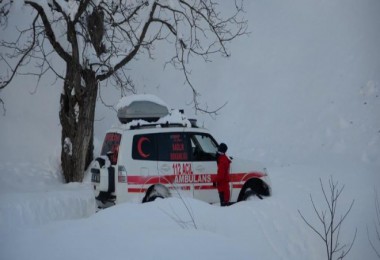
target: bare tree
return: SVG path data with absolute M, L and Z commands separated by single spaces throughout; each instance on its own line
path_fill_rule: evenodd
M 376 190 L 375 193 L 375 201 L 376 219 L 374 225 L 375 239 L 371 239 L 370 236 L 370 234 L 368 226 L 367 227 L 367 233 L 368 239 L 372 248 L 376 254 L 379 259 L 380 259 L 380 204 L 378 194 Z
M 243 16 L 243 6 L 241 0 L 234 0 L 233 11 L 229 10 L 230 15 L 223 17 L 216 2 L 212 0 L 55 0 L 48 1 L 34 0 L 23 0 L 24 8 L 32 11 L 31 21 L 25 29 L 20 30 L 20 36 L 13 42 L 4 40 L 0 42 L 1 47 L 8 50 L 8 54 L 1 54 L 0 58 L 2 65 L 7 67 L 7 71 L 2 74 L 0 81 L 0 91 L 9 85 L 17 75 L 26 74 L 37 77 L 37 83 L 47 71 L 52 71 L 63 84 L 63 90 L 61 95 L 59 116 L 62 127 L 61 145 L 62 143 L 61 157 L 63 173 L 67 182 L 82 181 L 84 169 L 93 158 L 93 130 L 94 114 L 100 81 L 126 91 L 133 89 L 132 81 L 125 66 L 144 53 L 152 57 L 154 49 L 160 41 L 166 42 L 173 49 L 173 56 L 168 59 L 170 64 L 183 72 L 185 80 L 192 90 L 194 106 L 197 110 L 202 110 L 197 100 L 198 92 L 190 81 L 188 65 L 192 57 L 197 56 L 207 61 L 211 55 L 219 53 L 223 56 L 230 56 L 226 45 L 239 36 L 246 34 L 247 23 Z M 7 0 L 0 0 L 0 25 L 7 26 L 7 19 L 12 13 L 11 6 L 19 1 Z M 25 66 L 30 65 L 32 60 L 36 64 L 37 72 L 25 72 Z M 65 70 L 62 74 L 54 62 L 57 58 L 65 64 Z M 0 105 L 4 101 L 0 99 Z
M 344 189 L 344 186 L 339 187 L 338 182 L 334 182 L 333 178 L 330 176 L 329 183 L 329 189 L 331 193 L 327 194 L 320 178 L 320 184 L 321 188 L 327 208 L 318 210 L 311 195 L 310 196 L 311 203 L 313 207 L 315 213 L 319 221 L 323 228 L 318 228 L 304 217 L 304 215 L 298 210 L 301 217 L 306 224 L 310 228 L 321 238 L 324 243 L 328 260 L 337 259 L 343 259 L 350 251 L 353 245 L 356 238 L 357 230 L 355 228 L 355 233 L 352 242 L 349 244 L 341 244 L 340 237 L 342 224 L 351 210 L 354 203 L 354 199 L 351 203 L 347 211 L 339 218 L 337 216 L 337 206 L 339 198 L 341 194 Z M 338 258 L 334 258 L 336 254 Z

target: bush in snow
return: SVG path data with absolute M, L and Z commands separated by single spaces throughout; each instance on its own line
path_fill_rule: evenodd
M 367 233 L 370 244 L 372 248 L 376 254 L 379 259 L 380 259 L 380 205 L 378 195 L 376 190 L 375 199 L 376 218 L 376 219 L 374 223 L 375 237 L 375 239 L 371 239 L 369 230 L 367 225 Z
M 341 194 L 344 189 L 344 186 L 339 187 L 338 182 L 334 182 L 333 178 L 330 176 L 329 183 L 329 187 L 330 191 L 328 195 L 326 191 L 321 179 L 320 180 L 320 184 L 324 199 L 326 203 L 327 208 L 321 209 L 317 209 L 312 196 L 310 194 L 310 199 L 315 213 L 319 221 L 322 225 L 322 230 L 318 229 L 315 224 L 313 224 L 305 218 L 303 214 L 298 210 L 301 217 L 308 227 L 312 229 L 322 240 L 325 246 L 327 254 L 327 259 L 332 260 L 335 255 L 339 255 L 337 259 L 343 259 L 350 251 L 354 243 L 357 233 L 357 229 L 355 229 L 355 233 L 351 243 L 349 244 L 340 244 L 340 233 L 343 221 L 345 220 L 347 216 L 350 212 L 354 203 L 354 199 L 351 203 L 349 207 L 345 212 L 339 219 L 337 216 L 337 203 L 339 198 Z

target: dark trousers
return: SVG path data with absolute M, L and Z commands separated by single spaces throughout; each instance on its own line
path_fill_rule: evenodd
M 220 203 L 222 207 L 225 206 L 229 206 L 229 202 L 227 201 L 225 201 L 224 192 L 219 192 Z

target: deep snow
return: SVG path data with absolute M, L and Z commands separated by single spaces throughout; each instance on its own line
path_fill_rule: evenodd
M 215 58 L 213 63 L 194 62 L 192 69 L 193 82 L 201 93 L 200 101 L 211 109 L 228 102 L 215 119 L 205 115 L 198 115 L 199 124 L 208 127 L 218 140 L 228 143 L 230 155 L 261 161 L 266 164 L 271 177 L 273 196 L 263 201 L 254 200 L 223 208 L 187 198 L 183 201 L 174 198 L 146 204 L 124 204 L 96 213 L 91 184 L 63 184 L 57 165 L 59 154 L 60 130 L 58 119 L 58 108 L 61 85 L 52 79 L 43 82 L 32 97 L 28 94 L 36 90 L 28 79 L 21 77 L 1 94 L 6 103 L 7 113 L 0 121 L 0 259 L 102 259 L 111 257 L 115 259 L 197 259 L 325 259 L 325 250 L 320 239 L 303 222 L 297 210 L 320 228 L 309 198 L 310 193 L 317 205 L 323 207 L 323 200 L 319 184 L 319 177 L 325 184 L 330 176 L 345 187 L 338 205 L 342 213 L 355 200 L 352 210 L 343 224 L 340 242 L 349 244 L 357 227 L 357 239 L 347 259 L 376 259 L 367 236 L 367 225 L 370 237 L 374 240 L 375 192 L 379 193 L 380 159 L 380 18 L 380 2 L 376 0 L 326 0 L 270 1 L 245 1 L 251 34 L 231 44 L 232 56 L 225 60 Z M 187 112 L 191 111 L 191 91 L 181 84 L 183 76 L 169 68 L 162 70 L 163 59 L 170 56 L 169 47 L 157 46 L 156 60 L 139 59 L 131 66 L 140 93 L 156 94 L 173 108 L 185 108 Z M 95 136 L 98 148 L 106 130 L 118 121 L 115 112 L 99 104 L 96 115 Z M 121 94 L 106 89 L 101 92 L 104 102 L 116 105 Z M 185 206 L 191 209 L 197 229 L 193 226 Z
M 375 189 L 380 180 L 377 165 L 346 162 L 330 162 L 323 165 L 295 165 L 269 168 L 273 190 L 273 196 L 263 200 L 256 199 L 223 208 L 186 197 L 181 200 L 176 197 L 144 204 L 125 203 L 94 213 L 95 209 L 91 184 L 61 184 L 58 178 L 51 175 L 44 166 L 29 164 L 19 165 L 3 164 L 1 170 L 0 225 L 0 249 L 1 259 L 103 259 L 111 256 L 115 259 L 251 259 L 325 259 L 325 251 L 321 240 L 304 223 L 296 210 L 300 210 L 304 216 L 320 230 L 320 226 L 309 199 L 311 194 L 318 209 L 326 210 L 319 184 L 320 177 L 327 189 L 327 181 L 331 177 L 341 185 L 345 186 L 338 204 L 337 218 L 344 214 L 352 200 L 355 200 L 352 210 L 343 224 L 340 240 L 342 244 L 349 244 L 357 227 L 358 231 L 354 246 L 346 259 L 377 259 L 368 241 L 366 228 L 369 227 L 371 238 L 375 241 L 373 230 L 375 217 Z M 9 182 L 18 184 L 9 189 Z M 29 172 L 30 180 L 24 176 Z M 13 182 L 18 179 L 26 182 Z

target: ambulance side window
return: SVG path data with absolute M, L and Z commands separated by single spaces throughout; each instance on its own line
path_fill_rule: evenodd
M 157 135 L 158 145 L 158 149 L 159 153 L 158 158 L 159 161 L 190 161 L 189 150 L 189 145 L 188 134 L 184 133 L 162 133 Z
M 215 140 L 210 135 L 206 134 L 201 134 L 195 133 L 191 135 L 192 156 L 192 160 L 195 161 L 212 161 L 216 160 L 217 144 Z
M 142 135 L 136 135 L 133 137 L 132 154 L 132 158 L 136 160 L 157 160 L 157 155 L 156 134 L 144 134 Z

